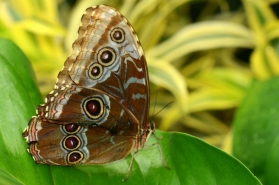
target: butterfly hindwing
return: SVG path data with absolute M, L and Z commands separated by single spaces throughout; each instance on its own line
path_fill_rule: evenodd
M 69 123 L 70 124 L 64 125 L 52 124 L 46 121 L 42 121 L 40 117 L 33 117 L 29 123 L 29 128 L 28 132 L 25 132 L 26 138 L 29 145 L 28 151 L 32 155 L 35 162 L 44 164 L 59 165 L 91 164 L 103 164 L 124 158 L 134 146 L 135 142 L 132 136 L 134 133 L 128 126 L 124 132 L 120 133 L 113 129 L 109 130 L 101 127 L 81 126 Z M 114 156 L 110 154 L 114 152 Z

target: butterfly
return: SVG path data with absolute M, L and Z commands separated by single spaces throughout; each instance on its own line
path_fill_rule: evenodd
M 78 30 L 78 36 L 72 45 L 73 49 L 72 53 L 66 60 L 63 68 L 59 73 L 54 89 L 45 97 L 45 103 L 38 106 L 36 110 L 36 116 L 32 117 L 22 135 L 29 145 L 28 150 L 36 163 L 55 165 L 98 164 L 104 164 L 125 158 L 128 154 L 132 153 L 132 160 L 136 152 L 142 148 L 155 129 L 155 124 L 148 121 L 149 105 L 149 83 L 147 65 L 141 44 L 131 25 L 123 15 L 113 8 L 105 5 L 99 5 L 94 7 L 87 8 L 81 19 L 81 25 Z

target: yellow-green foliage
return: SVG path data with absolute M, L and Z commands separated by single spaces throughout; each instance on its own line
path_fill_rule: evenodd
M 151 115 L 159 111 L 171 101 L 175 101 L 155 117 L 160 129 L 166 130 L 175 129 L 174 125 L 179 123 L 198 131 L 205 135 L 204 139 L 214 144 L 220 144 L 229 132 L 229 121 L 225 122 L 212 115 L 210 111 L 215 110 L 225 110 L 237 108 L 244 97 L 247 89 L 253 79 L 267 79 L 279 73 L 278 50 L 279 23 L 269 4 L 277 1 L 257 0 L 242 0 L 242 6 L 235 12 L 230 11 L 227 1 L 223 0 L 210 1 L 206 0 L 201 1 L 193 0 L 143 0 L 139 1 L 133 0 L 126 1 L 88 0 L 79 1 L 71 8 L 65 1 L 41 0 L 1 0 L 0 5 L 1 10 L 0 24 L 1 28 L 0 35 L 11 39 L 24 51 L 31 61 L 35 70 L 42 93 L 47 94 L 52 88 L 58 72 L 62 67 L 65 60 L 71 51 L 71 45 L 75 39 L 81 16 L 87 7 L 99 4 L 105 4 L 113 6 L 126 16 L 133 26 L 137 33 L 145 51 L 148 64 L 151 86 Z M 205 6 L 195 23 L 190 19 L 189 10 L 192 4 L 203 2 Z M 241 61 L 235 57 L 235 51 L 240 48 L 248 48 L 253 50 L 250 61 Z M 216 13 L 217 8 L 221 11 Z

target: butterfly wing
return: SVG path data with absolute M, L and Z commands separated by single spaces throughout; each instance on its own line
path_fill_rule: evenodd
M 123 158 L 131 152 L 137 142 L 135 138 L 138 133 L 138 125 L 132 123 L 130 116 L 125 111 L 116 101 L 108 96 L 94 90 L 73 86 L 57 94 L 53 105 L 62 110 L 56 109 L 59 111 L 53 113 L 68 124 L 57 124 L 57 121 L 51 122 L 43 117 L 39 116 L 34 117 L 30 120 L 28 128 L 23 134 L 29 144 L 29 151 L 37 163 L 46 163 L 56 165 L 90 164 L 102 164 Z M 91 125 L 78 125 L 79 121 L 84 123 L 88 122 Z M 95 109 L 91 109 L 92 104 L 94 104 Z M 52 112 L 46 112 L 46 114 L 52 114 Z
M 108 130 L 102 127 L 82 126 L 70 123 L 66 125 L 51 124 L 45 120 L 43 120 L 39 117 L 33 117 L 29 123 L 29 129 L 23 133 L 29 144 L 28 152 L 32 155 L 35 162 L 44 164 L 59 165 L 91 164 L 103 164 L 124 158 L 128 154 L 129 154 L 135 143 L 134 138 L 130 136 L 133 132 L 129 126 L 126 126 L 126 130 L 121 133 L 117 132 L 117 130 Z
M 128 21 L 118 12 L 114 9 L 104 5 L 88 8 L 82 18 L 82 24 L 79 29 L 77 38 L 73 45 L 73 53 L 66 61 L 62 70 L 58 76 L 58 80 L 55 86 L 54 91 L 47 96 L 46 103 L 40 107 L 41 114 L 49 120 L 58 120 L 60 123 L 64 121 L 58 116 L 52 116 L 49 114 L 43 114 L 43 112 L 48 112 L 50 107 L 52 111 L 56 111 L 57 107 L 48 105 L 56 98 L 55 95 L 66 88 L 74 85 L 79 86 L 84 88 L 95 89 L 104 94 L 116 100 L 128 113 L 135 124 L 141 125 L 147 123 L 149 107 L 149 89 L 147 68 L 145 59 L 142 48 L 134 31 Z M 47 107 L 49 109 L 43 109 Z
M 149 90 L 148 77 L 146 63 L 140 43 L 131 26 L 125 18 L 113 8 L 103 5 L 89 8 L 88 8 L 82 18 L 82 24 L 78 32 L 78 37 L 73 45 L 73 53 L 66 61 L 62 70 L 59 74 L 54 90 L 47 95 L 45 103 L 37 107 L 37 116 L 31 119 L 27 128 L 23 134 L 29 144 L 29 152 L 33 157 L 36 162 L 58 165 L 89 164 L 99 164 L 106 163 L 123 158 L 134 148 L 138 147 L 142 132 L 142 128 L 146 128 L 149 105 Z M 78 131 L 66 130 L 72 125 L 79 128 Z

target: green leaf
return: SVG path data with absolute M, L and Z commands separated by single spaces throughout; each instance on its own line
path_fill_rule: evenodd
M 278 156 L 279 152 L 279 134 L 279 121 L 279 98 L 278 94 L 279 90 L 279 78 L 277 77 L 266 81 L 258 81 L 254 82 L 248 93 L 244 102 L 237 112 L 234 123 L 233 154 L 249 168 L 256 175 L 261 178 L 264 184 L 279 184 L 279 180 L 277 170 L 279 164 L 279 160 Z
M 0 154 L 1 158 L 0 163 L 0 175 L 2 180 L 14 182 L 23 183 L 22 179 L 25 179 L 24 184 L 29 184 L 32 182 L 39 184 L 43 181 L 41 177 L 43 172 L 38 173 L 38 169 L 32 167 L 27 160 L 23 160 L 26 152 L 26 147 L 22 138 L 21 135 L 22 130 L 26 127 L 31 115 L 35 113 L 34 107 L 41 101 L 41 96 L 34 80 L 34 75 L 29 62 L 22 52 L 14 44 L 9 41 L 4 39 L 0 39 L 0 45 L 1 49 L 0 54 L 0 67 L 1 71 L 0 76 L 0 90 L 1 96 L 0 102 L 1 110 L 0 114 L 1 118 L 0 140 L 1 146 Z M 34 180 L 29 178 L 29 173 L 37 174 L 37 178 Z
M 47 184 L 123 184 L 122 179 L 126 176 L 132 156 L 128 156 L 126 159 L 103 165 L 94 165 L 70 167 L 42 165 L 35 164 L 32 158 L 26 151 L 27 145 L 21 135 L 23 128 L 27 126 L 28 121 L 35 111 L 35 105 L 41 101 L 40 94 L 36 87 L 30 88 L 30 84 L 34 84 L 33 76 L 28 61 L 18 49 L 17 47 L 7 40 L 0 40 L 2 46 L 9 48 L 2 53 L 0 60 L 1 70 L 0 83 L 2 88 L 1 93 L 1 117 L 0 142 L 1 146 L 0 155 L 0 184 L 29 184 L 27 185 Z M 153 137 L 149 140 L 145 147 L 136 154 L 129 179 L 125 184 L 218 184 L 222 185 L 227 184 L 261 184 L 244 165 L 234 158 L 220 150 L 194 137 L 179 133 L 169 133 L 156 131 L 156 136 L 164 138 L 160 140 Z M 169 171 L 163 164 L 162 156 L 171 169 Z M 162 153 L 160 153 L 159 146 L 161 146 Z
M 271 185 L 277 182 L 279 182 L 278 170 L 279 162 L 278 158 L 279 154 L 279 137 L 277 136 L 275 140 L 274 140 L 272 145 L 270 149 L 270 153 L 268 155 L 266 159 L 265 174 L 266 178 L 265 179 L 265 184 L 269 184 Z

